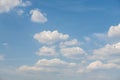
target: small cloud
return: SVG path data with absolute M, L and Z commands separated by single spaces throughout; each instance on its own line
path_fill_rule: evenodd
M 43 48 L 42 46 L 36 54 L 40 56 L 53 56 L 57 55 L 57 51 L 56 53 L 55 48 L 54 46 L 47 47 L 49 46 L 43 46 Z
M 72 68 L 76 66 L 76 63 L 69 63 L 61 60 L 57 58 L 53 58 L 55 59 L 49 59 L 51 60 L 45 59 L 38 60 L 38 62 L 36 62 L 36 64 L 32 66 L 30 66 L 24 65 L 18 68 L 18 71 L 24 71 L 22 72 L 27 71 L 33 71 L 37 72 L 35 71 L 40 72 L 62 72 L 63 70 L 63 72 L 68 70 L 71 71 L 71 67 Z
M 25 1 L 27 2 L 22 2 L 21 5 L 22 7 L 26 7 L 31 5 L 33 4 L 29 1 Z
M 109 37 L 104 33 L 94 33 L 93 35 L 100 39 L 107 39 Z
M 48 44 L 52 44 L 56 42 L 61 40 L 65 40 L 69 38 L 69 35 L 67 34 L 60 33 L 56 30 L 54 31 L 43 31 L 39 33 L 37 33 L 34 35 L 34 39 L 38 40 L 40 43 Z
M 77 46 L 80 44 L 77 39 L 73 39 L 71 40 L 65 41 L 60 43 L 60 46 L 61 48 L 64 47 Z
M 17 13 L 19 15 L 21 15 L 25 12 L 22 10 L 18 10 Z
M 108 31 L 108 37 L 119 37 L 120 39 L 120 24 L 116 26 L 111 26 Z
M 38 23 L 43 23 L 47 22 L 47 19 L 45 15 L 38 9 L 34 9 L 30 11 L 31 17 L 31 21 Z
M 83 55 L 84 57 L 86 53 L 82 48 L 78 47 L 68 47 L 64 48 L 60 48 L 62 49 L 60 50 L 63 56 L 67 58 L 75 59 L 79 59 L 83 58 Z
M 90 42 L 91 40 L 91 38 L 89 37 L 84 37 L 84 39 L 86 42 Z

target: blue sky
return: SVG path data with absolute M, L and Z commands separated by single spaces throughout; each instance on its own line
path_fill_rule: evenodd
M 113 80 L 119 80 L 120 68 L 120 10 L 120 1 L 118 0 L 74 0 L 34 0 L 0 0 L 0 37 L 1 35 L 0 42 L 0 80 L 57 80 Z

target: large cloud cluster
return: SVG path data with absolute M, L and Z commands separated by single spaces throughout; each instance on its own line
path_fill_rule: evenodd
M 120 58 L 119 60 L 120 52 L 120 42 L 114 43 L 110 43 L 108 42 L 107 44 L 100 48 L 94 49 L 92 50 L 92 54 L 88 53 L 87 54 L 87 50 L 85 51 L 86 50 L 82 48 L 79 41 L 76 39 L 71 39 L 69 35 L 67 34 L 60 33 L 60 32 L 56 30 L 55 31 L 51 31 L 47 30 L 49 31 L 43 31 L 35 34 L 34 37 L 37 41 L 43 45 L 43 46 L 39 48 L 38 52 L 35 53 L 40 56 L 44 56 L 44 58 L 39 60 L 35 65 L 29 66 L 25 65 L 18 68 L 20 69 L 17 70 L 24 71 L 31 71 L 29 70 L 43 72 L 43 71 L 50 72 L 54 72 L 58 71 L 59 72 L 60 70 L 64 72 L 65 70 L 69 70 L 69 72 L 72 72 L 70 69 L 73 69 L 74 71 L 74 72 L 79 73 L 89 72 L 90 71 L 102 69 L 120 69 Z M 111 27 L 110 28 L 108 32 L 108 37 L 112 37 L 109 35 L 112 35 L 114 31 L 113 30 L 111 34 Z M 118 28 L 117 31 L 119 30 L 119 26 L 115 26 L 115 28 Z M 52 55 L 52 59 L 49 59 L 47 59 L 50 55 L 50 58 L 51 58 Z M 115 36 L 116 34 L 118 37 L 117 33 L 113 35 Z M 80 60 L 80 61 L 76 63 L 76 61 Z M 113 29 L 114 27 L 112 27 Z M 46 56 L 46 59 L 45 58 Z M 63 58 L 65 59 L 62 59 Z M 71 61 L 73 62 L 70 62 Z
M 25 7 L 31 5 L 31 2 L 28 1 L 24 2 L 21 0 L 0 0 L 0 13 L 8 12 L 13 9 L 17 7 L 21 7 L 19 6 Z

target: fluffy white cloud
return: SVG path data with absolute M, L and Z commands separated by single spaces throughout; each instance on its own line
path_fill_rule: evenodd
M 77 39 L 73 39 L 73 40 L 62 42 L 60 43 L 60 47 L 66 47 L 71 46 L 75 46 L 79 45 L 79 43 Z
M 30 2 L 29 1 L 25 2 L 22 2 L 22 0 L 0 0 L 0 13 L 8 12 L 14 8 L 20 6 L 26 7 L 26 6 L 30 5 Z
M 100 61 L 95 61 L 91 63 L 87 66 L 88 71 L 89 70 L 100 69 L 107 69 L 116 68 L 120 68 L 120 65 L 119 65 L 112 63 L 107 63 L 105 64 Z
M 4 56 L 2 55 L 0 55 L 0 61 L 4 60 Z
M 108 36 L 111 37 L 120 37 L 120 24 L 116 26 L 111 26 L 108 32 Z
M 43 47 L 42 46 L 36 54 L 40 55 L 41 56 L 53 56 L 57 55 L 57 52 L 55 51 L 55 47 L 53 46 L 50 47 L 44 46 Z
M 47 18 L 46 17 L 39 9 L 34 9 L 30 11 L 31 16 L 31 20 L 34 22 L 40 23 L 44 23 L 47 22 Z
M 61 51 L 62 55 L 68 58 L 79 59 L 85 55 L 86 54 L 84 50 L 82 48 L 78 47 L 68 47 L 66 48 L 61 48 Z
M 103 59 L 111 56 L 120 55 L 120 42 L 118 42 L 118 43 L 110 45 L 110 44 L 105 45 L 103 48 L 100 48 L 93 51 L 93 58 L 98 59 Z
M 34 39 L 38 40 L 40 43 L 51 44 L 61 40 L 65 40 L 69 38 L 69 35 L 60 33 L 56 30 L 54 31 L 45 31 L 38 33 L 37 32 L 34 36 Z
M 74 63 L 69 63 L 56 58 L 50 60 L 44 59 L 42 59 L 37 62 L 34 66 L 27 66 L 25 65 L 18 68 L 19 71 L 40 71 L 53 72 L 57 72 L 55 71 L 61 72 L 59 71 L 63 70 L 74 67 L 75 66 L 77 65 Z

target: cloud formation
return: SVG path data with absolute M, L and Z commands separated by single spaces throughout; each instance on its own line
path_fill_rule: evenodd
M 108 35 L 110 37 L 119 37 L 120 39 L 120 24 L 116 25 L 118 26 L 112 26 L 109 28 Z
M 79 73 L 83 73 L 94 72 L 94 70 L 101 70 L 116 69 L 120 69 L 120 58 L 119 60 L 120 52 L 120 42 L 112 43 L 110 44 L 109 42 L 105 45 L 101 47 L 96 49 L 92 49 L 90 54 L 89 51 L 83 49 L 80 44 L 78 40 L 76 39 L 71 39 L 69 35 L 67 34 L 60 33 L 60 32 L 56 30 L 52 31 L 47 30 L 49 31 L 47 31 L 43 31 L 35 34 L 33 38 L 37 40 L 38 40 L 39 43 L 42 43 L 42 46 L 41 46 L 36 54 L 37 54 L 40 56 L 44 56 L 44 58 L 39 60 L 35 64 L 31 66 L 25 65 L 19 67 L 18 70 L 21 71 L 27 71 L 44 72 L 66 72 L 66 71 L 70 72 Z M 89 41 L 89 39 L 85 38 L 86 42 Z M 98 36 L 102 36 L 104 35 L 95 34 Z M 52 56 L 52 58 L 53 59 L 47 59 L 51 57 L 48 56 Z M 90 38 L 90 42 L 92 41 L 92 38 Z M 81 60 L 77 62 L 76 61 L 76 60 Z M 67 61 L 68 59 L 68 63 Z
M 30 11 L 31 17 L 31 21 L 38 23 L 43 23 L 47 22 L 47 19 L 45 15 L 38 9 L 34 9 Z
M 40 43 L 46 44 L 50 44 L 54 43 L 58 41 L 65 40 L 69 38 L 69 35 L 65 34 L 63 34 L 59 32 L 56 30 L 54 31 L 43 31 L 39 33 L 37 33 L 34 35 L 34 39 L 38 40 Z
M 78 46 L 79 44 L 78 40 L 77 39 L 73 39 L 71 40 L 65 41 L 60 43 L 60 47 L 62 48 L 63 47 L 67 47 Z
M 100 59 L 104 59 L 108 57 L 119 56 L 120 56 L 119 52 L 120 54 L 120 42 L 117 43 L 113 44 L 108 44 L 101 48 L 97 49 L 96 48 L 93 52 L 93 58 Z
M 77 59 L 83 58 L 86 53 L 85 52 L 82 48 L 78 47 L 68 47 L 66 48 L 61 48 L 61 51 L 62 55 L 68 58 Z
M 0 13 L 3 13 L 8 12 L 13 9 L 17 7 L 21 7 L 19 6 L 25 7 L 31 5 L 31 2 L 28 1 L 24 2 L 21 0 L 0 0 Z
M 53 56 L 57 55 L 57 53 L 55 49 L 55 46 L 49 46 L 51 47 L 46 46 L 42 46 L 44 47 L 39 48 L 39 51 L 35 53 L 40 56 Z
M 69 63 L 56 58 L 52 59 L 49 60 L 47 59 L 42 59 L 37 62 L 36 63 L 35 65 L 31 66 L 27 66 L 25 65 L 18 68 L 19 71 L 32 71 L 45 72 L 56 72 L 57 70 L 57 72 L 61 70 L 61 71 L 64 70 L 69 69 L 77 65 L 74 63 Z
M 88 71 L 89 70 L 102 69 L 107 69 L 116 68 L 120 68 L 120 66 L 116 64 L 112 63 L 105 63 L 105 64 L 100 61 L 95 61 L 91 63 L 87 66 Z

